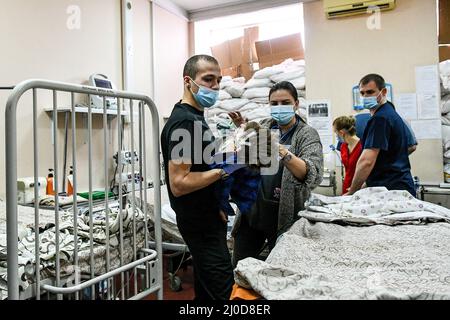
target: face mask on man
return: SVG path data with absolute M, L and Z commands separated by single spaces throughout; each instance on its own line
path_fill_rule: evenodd
M 383 92 L 380 92 L 377 96 L 363 97 L 361 97 L 361 104 L 363 105 L 364 109 L 373 109 L 379 106 L 380 105 L 378 102 L 378 98 L 381 94 Z
M 208 88 L 197 84 L 194 80 L 190 79 L 199 89 L 197 93 L 191 92 L 192 93 L 194 98 L 199 105 L 204 108 L 208 108 L 212 106 L 216 103 L 217 100 L 219 95 L 219 91 Z
M 279 125 L 287 125 L 292 119 L 295 116 L 294 107 L 293 105 L 278 105 L 276 106 L 271 106 L 271 115 L 272 119 L 276 121 Z

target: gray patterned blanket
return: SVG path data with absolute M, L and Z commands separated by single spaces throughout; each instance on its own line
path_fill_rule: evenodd
M 76 220 L 78 232 L 78 244 L 74 240 L 74 217 L 72 212 L 60 212 L 59 229 L 60 274 L 61 278 L 73 274 L 75 270 L 74 259 L 74 251 L 76 245 L 78 250 L 78 269 L 81 274 L 90 274 L 92 268 L 95 274 L 106 273 L 106 231 L 109 227 L 111 270 L 120 266 L 120 250 L 119 227 L 120 219 L 118 206 L 112 206 L 109 211 L 109 226 L 106 226 L 106 214 L 105 210 L 94 208 L 93 219 L 93 251 L 94 265 L 91 264 L 90 237 L 90 215 L 88 210 L 80 211 Z M 19 240 L 18 244 L 19 254 L 19 284 L 22 290 L 26 290 L 34 281 L 35 247 L 35 231 L 29 224 L 19 223 Z M 144 214 L 137 206 L 133 218 L 133 211 L 129 203 L 122 213 L 124 258 L 124 264 L 133 260 L 133 245 L 135 240 L 137 249 L 144 247 Z M 38 234 L 40 242 L 40 271 L 41 279 L 54 277 L 56 273 L 56 230 L 54 225 Z M 3 233 L 0 243 L 0 299 L 7 297 L 7 264 L 6 237 Z M 133 228 L 135 222 L 136 228 L 136 239 L 133 240 Z M 54 211 L 53 219 L 48 222 L 54 222 Z M 34 217 L 34 208 L 32 211 Z
M 241 286 L 251 288 L 267 299 L 293 300 L 298 299 L 450 299 L 450 251 L 448 247 L 450 236 L 450 210 L 442 207 L 415 199 L 404 193 L 384 190 L 377 188 L 364 190 L 350 197 L 340 197 L 332 198 L 313 195 L 308 204 L 307 210 L 299 213 L 301 217 L 291 228 L 279 238 L 275 247 L 265 261 L 248 258 L 239 262 L 235 271 L 235 280 Z M 381 201 L 374 203 L 377 198 Z

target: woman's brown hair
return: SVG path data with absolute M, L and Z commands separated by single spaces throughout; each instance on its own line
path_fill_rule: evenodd
M 355 128 L 356 123 L 355 118 L 350 116 L 343 116 L 336 118 L 333 122 L 333 126 L 337 131 L 341 130 L 345 130 L 347 132 L 352 136 L 356 134 L 356 126 Z

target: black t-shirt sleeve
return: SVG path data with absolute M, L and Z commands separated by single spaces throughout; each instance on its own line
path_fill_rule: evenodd
M 168 160 L 172 160 L 181 161 L 187 164 L 194 164 L 194 125 L 193 121 L 183 120 L 175 123 L 170 129 L 166 138 L 168 143 Z
M 387 118 L 381 117 L 373 117 L 368 123 L 367 129 L 367 133 L 366 138 L 364 144 L 364 149 L 378 149 L 382 150 L 387 151 L 389 146 L 389 140 L 391 133 L 391 127 Z

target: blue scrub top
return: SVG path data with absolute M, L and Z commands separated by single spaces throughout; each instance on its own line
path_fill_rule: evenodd
M 361 140 L 364 149 L 368 149 L 375 148 L 380 150 L 374 167 L 366 182 L 367 186 L 371 187 L 378 186 L 383 186 L 390 190 L 408 190 L 412 195 L 416 196 L 413 179 L 410 170 L 411 168 L 408 156 L 408 134 L 409 130 L 404 121 L 398 114 L 391 103 L 387 102 L 378 109 L 372 117 L 368 121 Z

